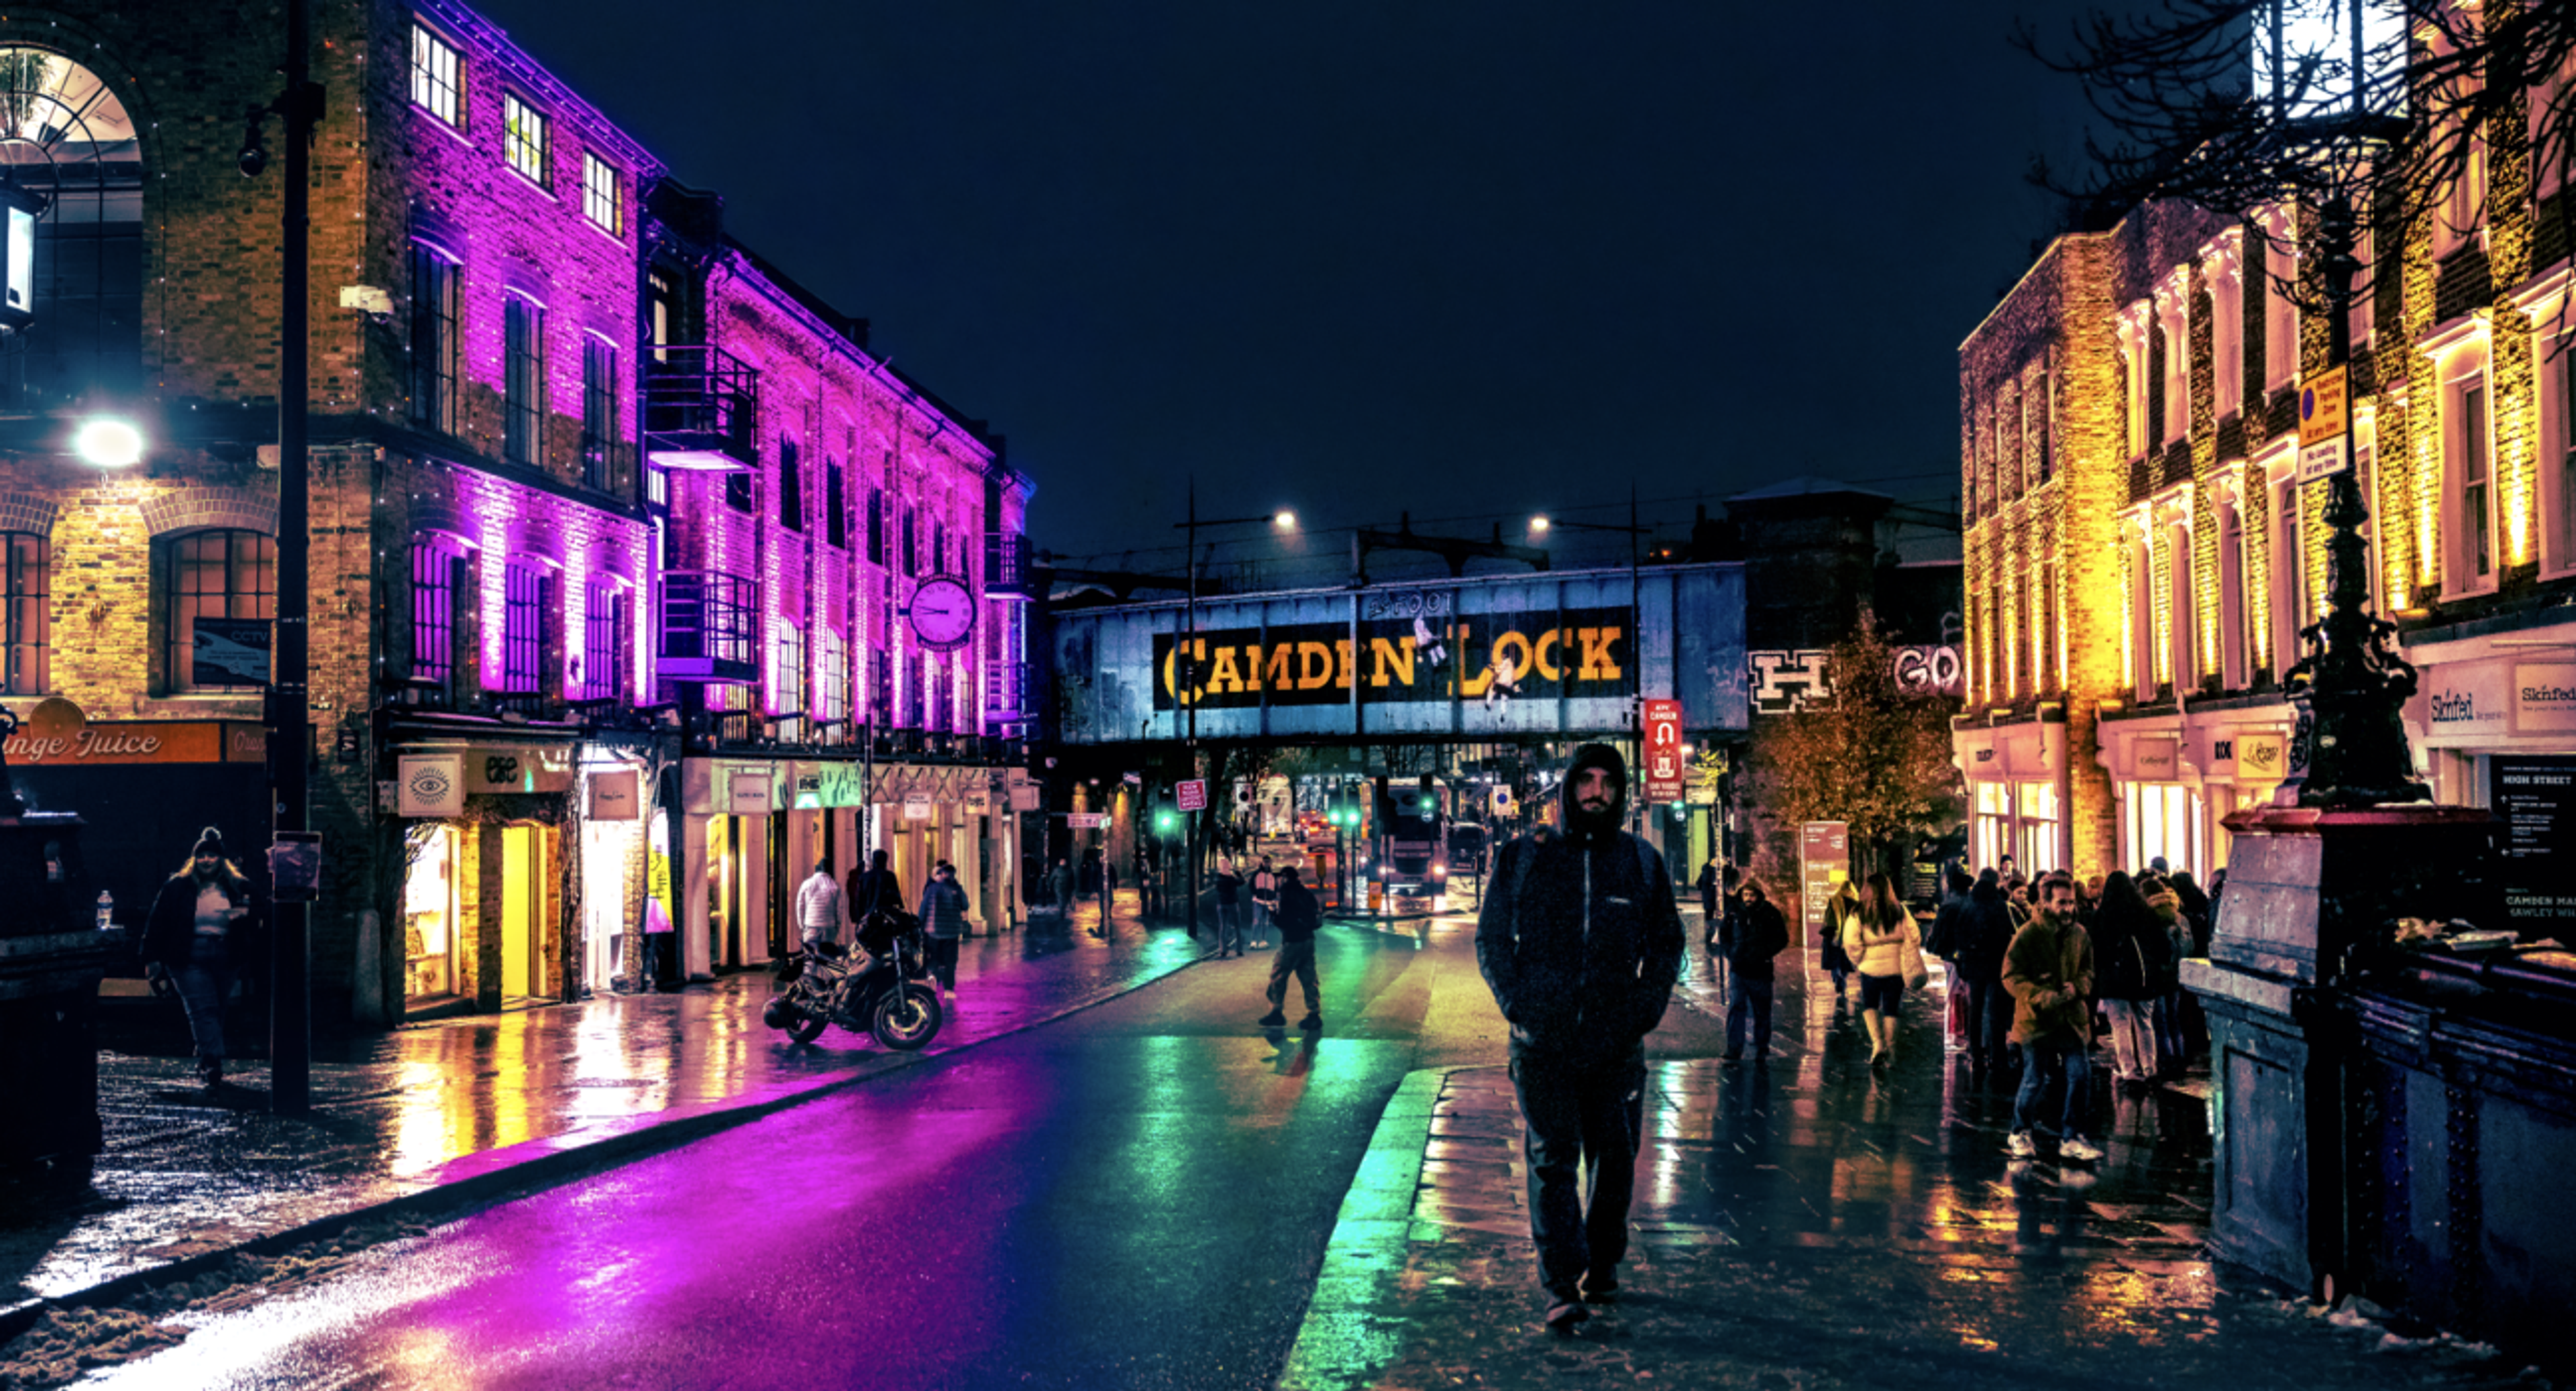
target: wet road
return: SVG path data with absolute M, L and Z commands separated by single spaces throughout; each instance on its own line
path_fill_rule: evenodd
M 102 1384 L 237 1386 L 1245 1386 L 1267 1384 L 1284 1362 L 1347 1187 L 1388 1096 L 1409 1070 L 1499 1057 L 1500 1031 L 1462 932 L 1425 949 L 1405 938 L 1336 930 L 1324 935 L 1325 1029 L 1319 1038 L 1255 1029 L 1266 959 L 1206 963 L 1108 1005 L 886 1078 L 694 1145 L 487 1211 L 378 1250 L 335 1279 L 198 1324 L 189 1341 Z

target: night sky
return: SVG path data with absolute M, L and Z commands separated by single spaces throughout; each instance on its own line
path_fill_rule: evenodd
M 872 346 L 969 416 L 988 419 L 1039 489 L 1030 524 L 1036 544 L 1102 564 L 1175 568 L 1185 480 L 1196 472 L 1202 516 L 1237 517 L 1293 506 L 1316 534 L 1288 544 L 1346 556 L 1348 525 L 1416 525 L 1514 539 L 1530 511 L 1619 520 L 1632 485 L 1676 534 L 1692 505 L 1801 473 L 1838 477 L 1939 507 L 1955 494 L 1955 350 L 2055 224 L 2052 203 L 2022 180 L 2031 152 L 2074 157 L 2081 97 L 2006 42 L 2015 14 L 2072 15 L 2053 0 L 1862 0 L 1841 6 L 1440 0 L 1282 5 L 1176 0 L 721 5 L 653 0 L 484 0 L 483 12 L 690 182 L 725 194 L 729 230 L 838 307 L 873 320 Z

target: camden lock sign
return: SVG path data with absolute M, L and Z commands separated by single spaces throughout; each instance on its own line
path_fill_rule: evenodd
M 1627 692 L 1631 612 L 1624 606 L 1446 617 L 1436 633 L 1404 619 L 1360 621 L 1356 645 L 1345 623 L 1307 623 L 1154 635 L 1154 709 L 1169 710 L 1191 703 L 1184 680 L 1202 709 L 1348 704 L 1356 682 L 1360 700 L 1371 703 L 1577 696 L 1624 696 Z M 1196 672 L 1186 672 L 1177 656 L 1186 643 Z

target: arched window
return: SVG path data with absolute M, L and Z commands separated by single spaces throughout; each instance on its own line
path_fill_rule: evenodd
M 12 695 L 34 695 L 46 692 L 49 679 L 48 657 L 49 549 L 47 537 L 28 533 L 0 533 L 0 547 L 5 547 L 4 574 L 0 574 L 0 625 L 5 625 L 5 692 Z
M 274 537 L 250 530 L 224 529 L 189 533 L 167 540 L 163 566 L 162 607 L 164 618 L 166 688 L 172 692 L 209 691 L 255 688 L 257 683 L 249 680 L 197 680 L 198 619 L 271 621 L 275 618 L 276 546 Z M 210 639 L 223 635 L 210 629 Z
M 94 389 L 113 394 L 137 392 L 142 384 L 142 163 L 134 126 L 121 102 L 90 69 L 63 55 L 29 47 L 0 47 L 0 156 L 17 188 L 39 195 L 46 204 L 36 220 L 28 309 L 34 321 L 0 346 L 0 409 L 39 410 L 68 405 Z

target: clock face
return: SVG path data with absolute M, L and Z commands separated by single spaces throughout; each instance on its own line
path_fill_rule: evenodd
M 909 617 L 917 638 L 924 645 L 939 648 L 954 648 L 966 642 L 974 627 L 974 601 L 972 593 L 964 583 L 954 578 L 940 577 L 926 580 L 916 588 L 910 603 Z

